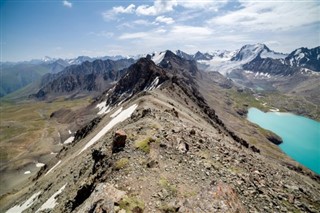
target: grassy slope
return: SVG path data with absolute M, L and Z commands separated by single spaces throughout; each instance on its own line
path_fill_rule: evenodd
M 57 125 L 53 121 L 49 119 L 51 113 L 61 108 L 72 109 L 74 110 L 88 104 L 88 99 L 78 99 L 76 100 L 67 100 L 69 101 L 59 100 L 51 103 L 30 101 L 17 103 L 13 102 L 3 101 L 0 102 L 0 145 L 1 167 L 5 165 L 14 168 L 21 166 L 23 159 L 27 159 L 31 156 L 35 156 L 44 154 L 50 151 L 49 148 L 49 144 L 43 143 L 48 141 L 49 138 L 53 138 L 53 135 L 57 136 Z M 19 162 L 8 165 L 8 162 L 14 162 L 19 159 Z

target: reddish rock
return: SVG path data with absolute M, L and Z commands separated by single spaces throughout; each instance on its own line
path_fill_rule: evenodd
M 127 136 L 126 133 L 122 130 L 117 130 L 115 133 L 113 140 L 112 147 L 112 153 L 115 153 L 123 150 L 125 146 Z

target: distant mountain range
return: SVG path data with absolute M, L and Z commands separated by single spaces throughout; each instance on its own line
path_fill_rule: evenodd
M 226 76 L 234 70 L 245 70 L 257 73 L 264 73 L 264 75 L 291 75 L 299 71 L 303 68 L 311 71 L 320 72 L 320 46 L 311 49 L 305 48 L 300 48 L 293 51 L 289 54 L 279 53 L 269 49 L 265 44 L 256 44 L 254 45 L 245 45 L 239 50 L 232 51 L 224 50 L 219 50 L 203 53 L 199 51 L 194 54 L 189 54 L 179 50 L 172 52 L 171 51 L 155 52 L 148 55 L 156 64 L 169 67 L 173 64 L 180 67 L 187 66 L 197 66 L 197 69 L 209 72 L 212 71 L 217 71 Z M 2 80 L 0 90 L 0 97 L 4 96 L 28 85 L 35 82 L 40 81 L 41 88 L 48 91 L 45 87 L 44 82 L 49 84 L 53 79 L 61 84 L 59 89 L 52 87 L 55 92 L 64 92 L 71 89 L 65 89 L 62 82 L 66 83 L 66 75 L 70 78 L 67 82 L 80 86 L 82 89 L 95 90 L 103 85 L 104 80 L 110 81 L 114 81 L 120 76 L 116 72 L 127 67 L 141 57 L 146 57 L 146 55 L 140 55 L 129 57 L 119 56 L 106 56 L 98 58 L 93 58 L 86 56 L 81 56 L 71 59 L 58 59 L 47 57 L 40 59 L 22 62 L 5 62 L 1 63 L 1 72 Z M 93 74 L 91 82 L 95 86 L 87 86 L 83 81 L 84 75 L 88 76 Z M 183 64 L 177 60 L 169 62 L 168 57 L 173 54 L 184 60 Z M 99 83 L 97 83 L 97 79 L 101 75 L 109 75 L 111 71 L 113 76 L 118 76 L 114 78 L 109 76 Z M 117 65 L 111 65 L 112 61 L 119 61 Z M 99 69 L 98 74 L 96 69 L 88 67 L 94 67 Z M 119 64 L 123 65 L 120 70 Z M 115 70 L 113 66 L 117 67 Z
M 86 61 L 78 65 L 72 65 L 67 67 L 62 71 L 58 73 L 54 74 L 49 73 L 43 76 L 41 80 L 41 87 L 39 91 L 34 96 L 40 99 L 46 98 L 49 95 L 60 95 L 64 94 L 73 95 L 78 95 L 84 92 L 92 92 L 90 93 L 100 92 L 104 91 L 109 86 L 116 81 L 125 73 L 125 69 L 135 62 L 133 59 L 121 59 L 114 61 L 109 59 L 105 60 L 97 59 L 92 62 Z
M 63 70 L 67 67 L 73 65 L 79 65 L 87 61 L 92 62 L 96 60 L 118 60 L 126 58 L 122 56 L 106 56 L 98 58 L 93 58 L 86 56 L 80 56 L 76 58 L 70 59 L 60 59 L 52 58 L 47 56 L 42 59 L 36 59 L 28 61 L 18 62 L 0 62 L 1 69 L 0 72 L 2 78 L 0 86 L 0 97 L 2 97 L 28 85 L 35 82 L 39 81 L 44 74 L 50 73 L 52 74 L 61 72 Z

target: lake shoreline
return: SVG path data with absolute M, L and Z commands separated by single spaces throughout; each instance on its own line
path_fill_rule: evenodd
M 296 161 L 300 163 L 313 171 L 318 174 L 320 174 L 320 159 L 317 158 L 320 154 L 320 145 L 318 141 L 320 141 L 320 134 L 319 132 L 320 124 L 318 121 L 307 118 L 306 117 L 287 112 L 274 112 L 270 111 L 266 112 L 260 110 L 256 108 L 248 108 L 247 118 L 249 121 L 258 125 L 262 128 L 271 131 L 283 139 L 283 143 L 279 144 L 279 148 L 285 153 Z

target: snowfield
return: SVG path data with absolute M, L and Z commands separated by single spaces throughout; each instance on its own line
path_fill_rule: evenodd
M 42 211 L 46 209 L 53 209 L 58 203 L 56 202 L 56 198 L 59 194 L 63 193 L 62 192 L 65 188 L 67 184 L 66 184 L 63 186 L 55 193 L 35 212 L 39 212 Z
M 34 202 L 37 201 L 38 198 L 41 193 L 41 191 L 38 192 L 34 194 L 27 200 L 23 203 L 19 205 L 17 205 L 9 209 L 6 213 L 20 213 L 27 209 L 32 205 L 33 205 Z
M 120 108 L 115 112 L 111 115 L 109 116 L 112 118 L 113 118 L 119 114 L 119 112 L 120 114 L 123 108 L 122 106 L 121 108 Z
M 126 109 L 121 112 L 108 123 L 99 133 L 92 138 L 78 154 L 78 155 L 80 154 L 95 143 L 103 136 L 112 128 L 119 123 L 120 123 L 129 118 L 138 106 L 139 105 L 135 104 Z

